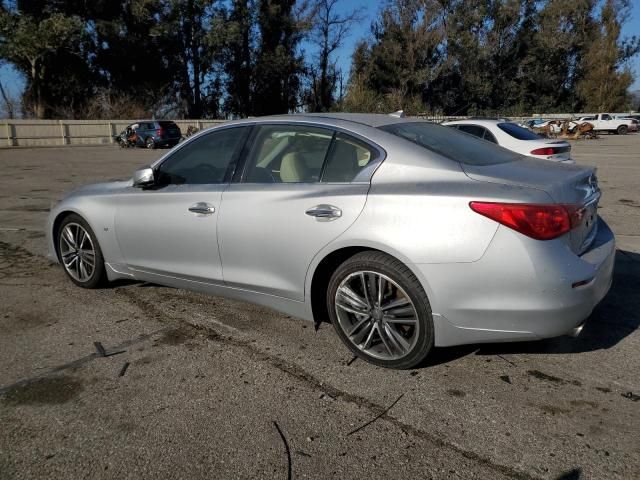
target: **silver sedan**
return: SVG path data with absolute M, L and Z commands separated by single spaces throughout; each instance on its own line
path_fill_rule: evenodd
M 374 364 L 394 368 L 412 368 L 421 362 L 433 347 L 485 342 L 531 340 L 577 332 L 611 285 L 615 246 L 613 233 L 596 213 L 600 194 L 594 168 L 560 164 L 524 157 L 469 135 L 425 121 L 384 115 L 325 114 L 270 117 L 231 122 L 202 132 L 172 150 L 148 168 L 137 171 L 130 180 L 92 185 L 74 191 L 52 210 L 46 230 L 51 258 L 61 263 L 70 279 L 80 287 L 93 288 L 123 278 L 201 291 L 261 304 L 316 323 L 331 320 L 339 337 L 352 352 Z

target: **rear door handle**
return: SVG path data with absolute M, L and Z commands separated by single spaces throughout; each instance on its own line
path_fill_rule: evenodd
M 199 202 L 187 208 L 190 212 L 203 215 L 209 215 L 215 213 L 215 208 L 214 206 L 204 202 Z
M 331 205 L 326 204 L 322 204 L 311 208 L 305 211 L 307 215 L 319 218 L 338 218 L 342 216 L 342 211 L 338 207 Z

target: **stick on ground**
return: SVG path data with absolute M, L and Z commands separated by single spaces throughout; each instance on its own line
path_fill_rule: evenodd
M 385 410 L 368 422 L 353 430 L 346 435 L 349 436 L 363 429 L 374 422 L 378 419 L 385 415 L 404 395 L 404 393 L 403 393 L 388 407 Z
M 290 448 L 286 438 L 280 428 L 277 422 L 273 420 L 273 423 L 277 430 L 284 444 L 287 456 L 288 465 L 288 469 L 287 480 L 291 480 L 292 476 L 292 464 Z

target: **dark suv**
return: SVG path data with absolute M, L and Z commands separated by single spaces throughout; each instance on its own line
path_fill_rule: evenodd
M 136 146 L 144 146 L 151 149 L 158 147 L 165 146 L 172 147 L 179 143 L 181 136 L 181 132 L 179 128 L 173 121 L 142 120 L 128 126 L 125 132 L 130 132 L 129 138 L 133 138 Z

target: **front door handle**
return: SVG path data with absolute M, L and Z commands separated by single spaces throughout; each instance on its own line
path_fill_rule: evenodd
M 204 202 L 199 202 L 187 208 L 190 212 L 202 215 L 209 215 L 215 213 L 215 208 L 214 206 Z
M 338 207 L 331 205 L 326 204 L 322 204 L 311 208 L 305 211 L 307 215 L 319 218 L 338 218 L 342 216 L 342 211 Z

